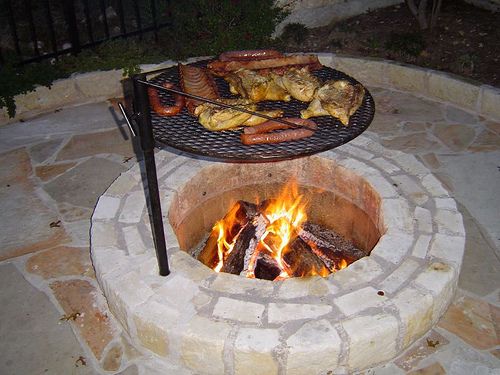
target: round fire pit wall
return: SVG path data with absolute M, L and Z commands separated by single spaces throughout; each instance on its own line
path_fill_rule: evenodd
M 218 374 L 318 374 L 336 370 L 351 373 L 391 360 L 428 331 L 444 313 L 455 291 L 465 243 L 463 221 L 454 201 L 433 175 L 412 156 L 385 148 L 363 135 L 346 145 L 317 156 L 269 164 L 229 164 L 209 162 L 160 151 L 157 155 L 157 166 L 168 251 L 172 273 L 166 277 L 159 277 L 139 165 L 135 166 L 118 178 L 100 199 L 92 218 L 91 254 L 97 277 L 111 310 L 138 350 L 148 354 L 157 367 L 172 369 L 175 373 Z M 254 201 L 258 198 L 271 197 L 291 177 L 296 177 L 299 185 L 313 198 L 312 214 L 334 226 L 366 250 L 372 247 L 370 255 L 327 277 L 294 278 L 277 282 L 244 278 L 236 275 L 216 273 L 193 258 L 184 251 L 195 245 L 236 198 Z

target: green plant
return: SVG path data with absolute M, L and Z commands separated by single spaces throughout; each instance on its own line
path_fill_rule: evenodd
M 270 45 L 272 34 L 277 24 L 286 16 L 286 12 L 281 8 L 274 5 L 274 0 L 187 0 L 171 2 L 169 11 L 172 16 L 172 25 L 166 37 L 166 41 L 178 56 L 201 55 L 214 55 L 226 50 L 262 48 Z
M 11 56 L 7 56 L 5 62 L 0 69 L 0 108 L 6 107 L 9 117 L 15 117 L 16 107 L 14 97 L 19 94 L 23 94 L 28 92 L 34 90 L 37 85 L 46 86 L 50 87 L 51 83 L 56 79 L 65 76 L 56 67 L 48 63 L 39 63 L 27 65 L 23 67 L 19 67 L 16 59 Z
M 403 33 L 391 33 L 386 43 L 386 48 L 391 51 L 398 53 L 404 56 L 416 57 L 425 49 L 426 45 L 425 39 L 421 33 L 409 32 L 405 32 Z
M 304 24 L 298 23 L 289 23 L 286 24 L 280 37 L 284 42 L 291 41 L 297 44 L 302 44 L 307 38 L 309 34 L 309 30 Z

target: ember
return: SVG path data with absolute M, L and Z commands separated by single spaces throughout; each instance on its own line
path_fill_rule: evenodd
M 317 275 L 326 276 L 343 268 L 367 254 L 331 230 L 307 221 L 306 209 L 308 204 L 298 192 L 297 183 L 289 183 L 277 198 L 268 200 L 255 204 L 241 200 L 235 203 L 226 215 L 213 226 L 211 234 L 196 258 L 217 272 L 237 274 L 250 278 L 257 278 L 271 280 L 281 280 L 293 277 L 301 277 Z

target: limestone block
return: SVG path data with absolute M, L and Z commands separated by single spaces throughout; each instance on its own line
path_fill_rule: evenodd
M 347 143 L 336 149 L 339 151 L 345 152 L 351 155 L 351 156 L 368 160 L 372 159 L 374 156 L 373 154 L 367 151 L 354 146 L 348 143 Z
M 246 328 L 241 328 L 237 335 L 234 347 L 234 374 L 239 375 L 268 374 L 278 374 L 278 364 L 276 360 L 273 356 L 273 352 L 280 344 L 278 331 L 274 329 Z
M 123 96 L 122 80 L 124 79 L 122 70 L 111 70 L 109 71 L 98 71 L 74 75 L 72 78 L 78 90 L 87 98 L 94 98 L 98 97 L 105 98 L 114 98 Z
M 33 91 L 15 97 L 16 105 L 16 113 L 20 114 L 34 110 L 45 110 L 62 106 L 66 104 L 76 103 L 82 100 L 83 98 L 81 94 L 76 88 L 72 79 L 64 79 L 62 80 L 58 80 L 53 82 L 50 88 L 43 86 L 39 86 Z
M 382 304 L 387 300 L 386 296 L 378 294 L 378 290 L 372 287 L 366 287 L 348 294 L 335 298 L 334 303 L 346 316 L 350 316 L 362 311 L 368 308 L 380 306 Z
M 412 288 L 405 288 L 392 299 L 392 304 L 396 306 L 399 312 L 399 315 L 402 322 L 404 335 L 403 340 L 403 347 L 405 348 L 410 344 L 420 337 L 430 329 L 432 325 L 433 299 L 431 295 L 420 292 Z
M 400 189 L 404 192 L 405 196 L 409 197 L 411 201 L 417 205 L 423 205 L 427 202 L 429 198 L 424 190 L 419 186 L 415 180 L 406 175 L 399 175 L 391 177 L 397 185 L 399 189 Z
M 131 255 L 135 255 L 144 254 L 147 249 L 142 238 L 141 234 L 136 225 L 126 226 L 122 228 L 123 237 L 125 241 L 127 251 Z
M 397 192 L 393 185 L 388 182 L 388 180 L 379 174 L 369 175 L 365 176 L 366 180 L 370 183 L 379 195 L 383 198 L 394 198 L 398 196 Z
M 161 286 L 155 291 L 157 295 L 161 300 L 169 303 L 170 305 L 182 307 L 188 305 L 199 292 L 199 288 L 197 284 L 190 279 L 180 274 L 175 273 L 175 269 L 173 274 L 169 275 L 162 286 Z
M 93 215 L 92 214 L 93 219 L 110 219 L 114 218 L 117 212 L 120 203 L 120 199 L 114 197 L 103 195 L 99 199 L 95 209 Z
M 480 113 L 486 116 L 495 118 L 500 120 L 500 89 L 496 87 L 485 85 L 481 86 L 481 100 L 479 108 Z
M 137 309 L 133 316 L 137 337 L 143 346 L 158 355 L 164 357 L 169 354 L 169 341 L 168 334 L 165 329 L 173 321 L 178 318 L 178 313 L 174 310 L 162 304 L 151 301 L 148 306 Z
M 388 63 L 386 69 L 388 83 L 395 88 L 398 89 L 415 93 L 419 93 L 426 92 L 427 86 L 427 70 L 413 66 L 407 66 L 402 64 L 392 63 Z
M 465 236 L 465 231 L 462 216 L 459 212 L 441 209 L 437 209 L 435 214 L 434 219 L 437 224 L 440 233 L 445 233 L 454 235 Z
M 215 306 L 214 309 L 213 315 L 221 318 L 230 319 L 242 322 L 253 323 L 257 323 L 261 322 L 265 307 L 264 305 L 256 303 L 228 298 L 224 297 L 220 297 Z
M 370 161 L 385 172 L 389 174 L 398 173 L 396 172 L 400 171 L 399 167 L 390 162 L 386 159 L 381 157 L 378 157 L 373 159 Z
M 129 267 L 129 259 L 126 258 L 123 250 L 117 248 L 111 247 L 100 246 L 94 242 L 94 240 L 92 237 L 92 247 L 91 251 L 92 263 L 96 274 L 99 279 L 104 275 L 108 273 L 112 272 L 118 269 L 124 269 Z
M 378 243 L 370 254 L 379 256 L 384 259 L 394 264 L 399 264 L 409 251 L 412 245 L 414 240 L 413 236 L 408 234 L 389 230 L 389 231 L 382 236 Z
M 449 197 L 445 197 L 441 198 L 435 198 L 434 201 L 437 209 L 442 209 L 452 210 L 456 211 L 457 209 L 456 201 L 453 199 Z
M 334 69 L 344 72 L 351 76 L 364 85 L 379 86 L 386 84 L 386 73 L 385 73 L 387 62 L 383 60 L 375 59 L 359 59 L 351 57 L 342 56 L 335 56 L 332 61 Z
M 449 74 L 433 71 L 429 71 L 428 84 L 428 94 L 433 97 L 449 102 L 470 110 L 476 110 L 480 87 L 474 83 L 469 82 L 457 76 L 453 76 Z
M 341 284 L 350 288 L 354 288 L 361 284 L 367 283 L 380 276 L 383 272 L 382 267 L 371 257 L 364 257 L 354 262 L 348 267 L 336 272 L 332 277 L 332 279 Z
M 268 322 L 272 324 L 275 323 L 281 323 L 295 320 L 316 318 L 326 314 L 332 311 L 332 307 L 328 305 L 312 304 L 302 304 L 280 303 L 270 303 L 268 310 Z
M 452 236 L 440 233 L 436 233 L 429 253 L 430 255 L 444 260 L 448 263 L 452 263 L 456 265 L 461 265 L 465 246 L 465 238 L 460 236 Z
M 119 217 L 119 221 L 123 223 L 132 224 L 139 223 L 142 217 L 144 211 L 146 207 L 146 202 L 145 195 L 144 191 L 134 191 L 129 194 L 126 199 L 120 214 Z
M 117 239 L 115 226 L 113 222 L 93 221 L 91 228 L 91 236 L 92 246 L 109 247 L 117 247 Z
M 257 279 L 250 279 L 237 275 L 225 273 L 218 273 L 216 278 L 212 283 L 210 289 L 225 293 L 238 294 L 246 294 L 257 295 L 263 297 L 270 296 L 274 290 L 274 285 L 272 281 Z
M 422 232 L 429 233 L 433 233 L 432 219 L 430 211 L 424 208 L 420 207 L 416 207 L 414 213 L 417 225 L 417 229 Z
M 182 274 L 188 277 L 195 282 L 201 283 L 208 278 L 214 274 L 214 272 L 197 260 L 193 258 L 184 251 L 178 251 L 174 253 L 169 255 L 169 259 L 172 270 L 174 270 L 178 273 Z
M 392 199 L 383 199 L 382 204 L 383 220 L 386 226 L 391 229 L 396 229 L 401 232 L 412 233 L 413 231 L 413 220 L 411 216 L 408 203 L 406 199 L 400 198 L 394 198 Z
M 342 325 L 348 335 L 350 344 L 347 362 L 349 367 L 350 372 L 363 369 L 374 364 L 386 361 L 394 357 L 398 351 L 396 345 L 398 334 L 398 323 L 396 317 L 386 314 L 376 314 L 378 315 L 360 316 L 343 322 Z
M 419 266 L 418 262 L 412 259 L 406 259 L 403 263 L 389 275 L 384 279 L 380 285 L 380 289 L 387 293 L 393 293 L 398 290 L 405 281 L 416 271 Z
M 196 316 L 190 322 L 181 344 L 181 358 L 185 365 L 196 371 L 206 374 L 215 375 L 219 375 L 224 373 L 224 364 L 223 357 L 224 343 L 230 332 L 231 328 L 228 324 L 221 322 L 215 322 L 206 318 Z
M 432 236 L 427 234 L 424 234 L 419 236 L 412 251 L 412 255 L 418 258 L 422 258 L 422 259 L 426 257 L 429 249 L 429 245 L 432 238 Z
M 454 268 L 447 264 L 439 262 L 435 262 L 427 266 L 429 267 L 415 279 L 415 283 L 417 286 L 422 287 L 431 292 L 434 297 L 433 324 L 440 318 L 448 306 L 455 290 L 458 277 Z
M 323 373 L 322 371 L 336 368 L 338 364 L 342 340 L 334 328 L 328 320 L 324 320 L 312 321 L 304 324 L 296 333 L 289 337 L 286 343 L 289 349 L 288 356 L 286 363 L 286 375 L 306 375 Z
M 429 170 L 420 162 L 413 155 L 397 151 L 398 150 L 391 150 L 393 151 L 384 151 L 385 156 L 390 156 L 392 160 L 398 164 L 403 170 L 413 175 L 420 177 L 422 177 L 429 173 Z M 393 154 L 391 155 L 387 154 L 390 152 Z
M 329 291 L 329 288 L 324 278 L 317 276 L 319 277 L 297 278 L 292 278 L 284 281 L 279 289 L 278 294 L 278 298 L 289 299 L 310 296 L 321 297 L 327 295 Z

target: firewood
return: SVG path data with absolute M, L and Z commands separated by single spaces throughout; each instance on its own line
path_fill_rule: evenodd
M 283 257 L 283 259 L 289 267 L 289 274 L 294 277 L 309 276 L 318 274 L 321 275 L 328 274 L 329 272 L 325 265 L 311 250 L 307 243 L 303 241 L 300 237 L 296 237 L 288 246 L 288 248 Z
M 222 221 L 227 222 L 231 221 L 233 225 L 229 228 L 226 228 L 226 233 L 228 242 L 231 242 L 233 239 L 242 229 L 257 213 L 257 205 L 241 200 L 234 204 L 224 217 Z M 212 269 L 219 263 L 217 247 L 217 240 L 219 235 L 218 230 L 213 229 L 203 248 L 198 255 L 197 259 Z
M 269 253 L 264 251 L 260 251 L 256 264 L 254 272 L 256 278 L 261 279 L 269 280 L 273 280 L 280 275 L 281 271 L 276 259 L 269 254 Z
M 311 249 L 324 263 L 330 271 L 338 270 L 343 259 L 349 264 L 367 255 L 364 251 L 359 249 L 351 242 L 345 239 L 334 231 L 312 223 L 308 222 L 304 223 L 299 231 L 299 237 L 307 243 Z

